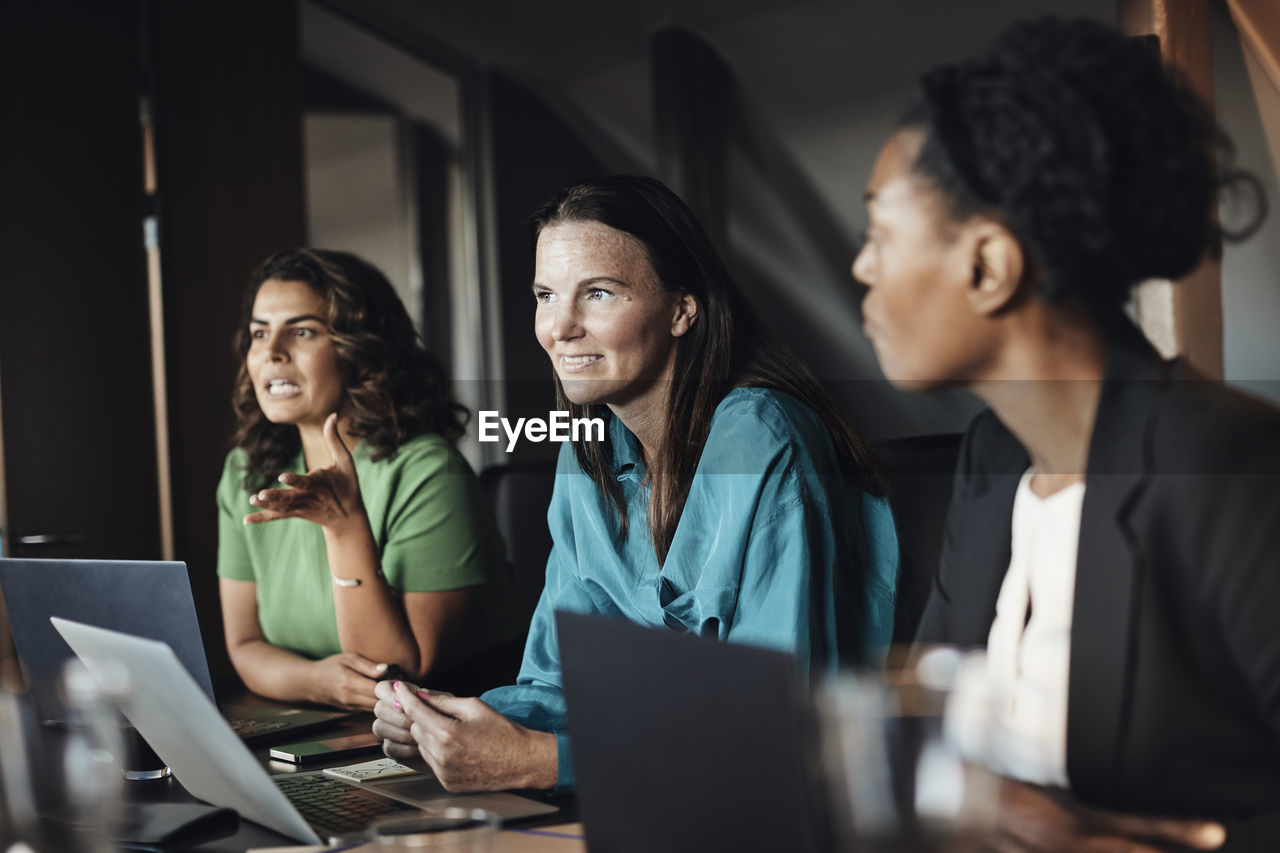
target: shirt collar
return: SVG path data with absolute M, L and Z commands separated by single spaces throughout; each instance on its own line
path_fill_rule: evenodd
M 637 438 L 626 427 L 618 417 L 611 415 L 609 425 L 613 456 L 614 475 L 620 480 L 631 479 L 642 481 L 646 473 L 641 446 Z

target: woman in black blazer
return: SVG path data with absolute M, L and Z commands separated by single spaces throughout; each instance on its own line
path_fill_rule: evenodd
M 889 381 L 906 389 L 964 385 L 989 403 L 966 435 L 938 573 L 917 639 L 980 646 L 1013 662 L 1009 702 L 1024 701 L 1023 686 L 1034 680 L 1046 713 L 1030 722 L 1030 746 L 1051 757 L 1006 787 L 1005 841 L 1038 849 L 1161 849 L 1166 841 L 1202 848 L 1280 845 L 1280 716 L 1280 411 L 1159 358 L 1124 311 L 1134 285 L 1149 278 L 1181 278 L 1218 247 L 1222 232 L 1213 211 L 1223 185 L 1257 186 L 1212 156 L 1222 137 L 1209 113 L 1146 47 L 1093 22 L 1047 20 L 1016 25 L 973 60 L 935 68 L 922 79 L 921 96 L 879 155 L 866 195 L 871 227 L 852 271 L 869 289 L 863 305 L 867 331 Z M 1046 507 L 1056 496 L 1076 504 L 1021 523 L 1066 545 L 1019 564 L 1015 506 Z M 997 602 L 1011 602 L 998 631 Z M 1134 814 L 1206 818 L 1159 821 Z

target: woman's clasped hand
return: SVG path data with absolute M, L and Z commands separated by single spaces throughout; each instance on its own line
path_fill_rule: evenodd
M 427 766 L 447 790 L 457 792 L 508 789 L 548 789 L 554 786 L 555 737 L 516 725 L 477 698 L 460 698 L 446 692 L 428 691 L 403 681 L 382 681 L 376 686 L 377 702 L 373 733 L 382 738 L 385 755 L 410 766 Z

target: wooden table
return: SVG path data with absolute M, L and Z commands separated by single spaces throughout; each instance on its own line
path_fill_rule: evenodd
M 493 853 L 583 853 L 586 849 L 582 823 L 566 823 L 527 829 L 511 829 L 501 832 Z

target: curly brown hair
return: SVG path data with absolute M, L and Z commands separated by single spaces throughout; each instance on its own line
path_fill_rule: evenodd
M 386 459 L 408 440 L 422 434 L 438 434 L 454 442 L 463 434 L 468 415 L 466 409 L 452 398 L 447 377 L 438 359 L 427 349 L 390 282 L 377 268 L 351 253 L 297 247 L 272 254 L 252 274 L 242 302 L 241 321 L 232 345 L 241 360 L 232 399 L 237 421 L 232 443 L 249 454 L 242 487 L 249 492 L 265 486 L 291 465 L 301 446 L 297 427 L 269 422 L 260 408 L 245 360 L 251 343 L 249 323 L 257 293 L 266 280 L 303 281 L 326 301 L 326 323 L 339 363 L 345 393 L 339 414 L 349 423 L 350 432 L 372 447 L 374 460 Z

